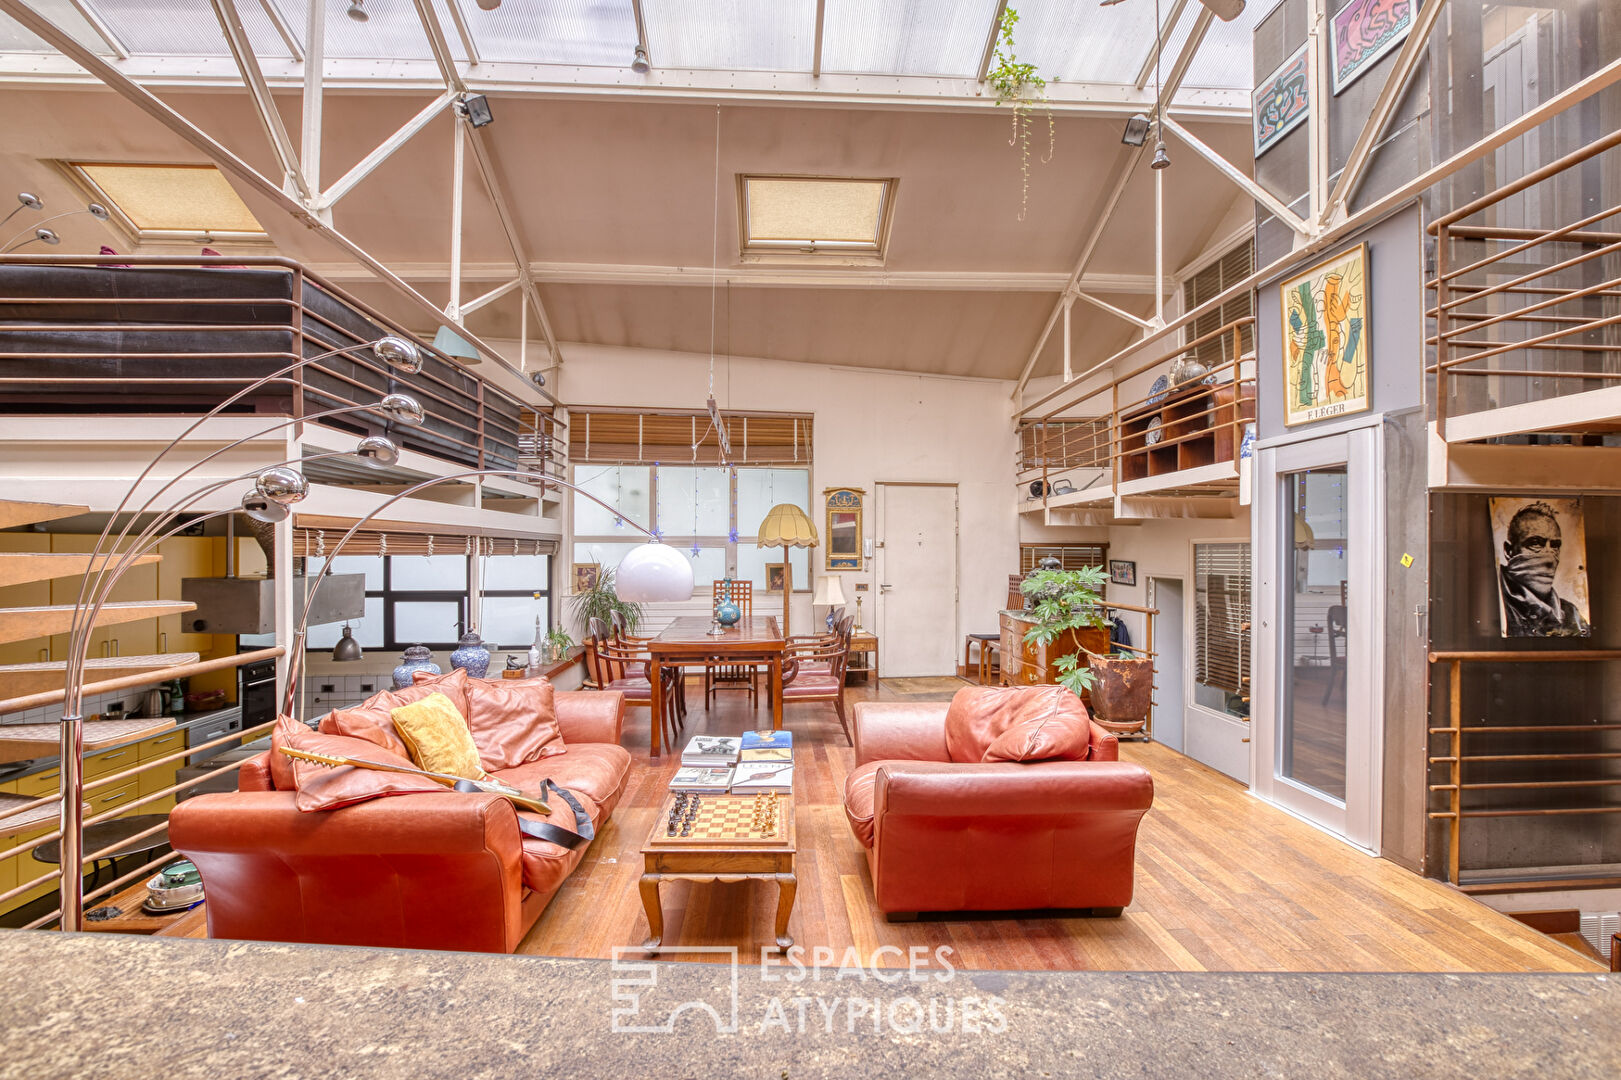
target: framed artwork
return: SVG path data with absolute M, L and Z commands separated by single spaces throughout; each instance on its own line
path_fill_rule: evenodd
M 601 563 L 572 563 L 572 592 L 576 594 L 589 591 L 597 587 L 600 581 L 601 571 Z
M 862 543 L 864 490 L 848 488 L 831 488 L 824 491 L 825 507 L 825 568 L 831 570 L 861 571 L 863 562 Z
M 1399 45 L 1407 36 L 1412 24 L 1413 0 L 1351 0 L 1331 18 L 1332 93 L 1337 95 L 1374 65 L 1377 60 Z
M 1306 45 L 1302 47 L 1256 87 L 1252 94 L 1252 118 L 1255 156 L 1259 156 L 1274 145 L 1286 134 L 1307 118 L 1309 111 L 1309 75 Z
M 1493 497 L 1489 500 L 1501 637 L 1588 637 L 1592 634 L 1588 581 L 1585 566 L 1585 530 L 1583 509 L 1580 498 Z
M 766 591 L 780 593 L 784 590 L 786 578 L 786 563 L 769 563 L 765 565 L 766 581 Z
M 1115 584 L 1134 586 L 1136 582 L 1135 562 L 1124 560 L 1109 560 L 1109 567 L 1110 581 Z
M 1322 262 L 1279 285 L 1284 351 L 1284 423 L 1292 426 L 1370 409 L 1369 373 L 1367 249 L 1365 243 Z

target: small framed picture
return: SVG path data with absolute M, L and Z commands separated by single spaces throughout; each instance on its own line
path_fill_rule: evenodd
M 1131 586 L 1136 585 L 1136 569 L 1134 561 L 1120 560 L 1109 560 L 1109 567 L 1110 581 L 1115 584 Z
M 572 592 L 576 594 L 588 592 L 596 588 L 600 581 L 601 563 L 573 563 L 572 568 Z
M 769 563 L 765 565 L 766 577 L 766 591 L 780 593 L 784 590 L 786 579 L 786 563 Z

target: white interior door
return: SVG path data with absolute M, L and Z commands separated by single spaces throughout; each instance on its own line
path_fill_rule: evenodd
M 1176 578 L 1151 577 L 1148 582 L 1148 607 L 1159 609 L 1156 619 L 1153 713 L 1153 739 L 1180 752 L 1185 752 L 1185 718 L 1186 708 L 1185 675 L 1186 657 L 1184 624 L 1185 602 L 1183 580 Z
M 953 484 L 877 483 L 878 539 L 878 622 L 885 675 L 893 678 L 955 675 L 959 640 L 957 615 L 958 559 L 957 489 Z
M 1381 718 L 1378 690 L 1382 685 L 1382 577 L 1383 523 L 1376 483 L 1380 466 L 1379 428 L 1370 428 L 1262 451 L 1258 464 L 1256 495 L 1257 516 L 1256 613 L 1259 618 L 1256 688 L 1255 765 L 1256 792 L 1370 850 L 1378 848 Z

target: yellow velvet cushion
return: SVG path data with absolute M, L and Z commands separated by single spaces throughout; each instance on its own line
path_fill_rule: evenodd
M 479 754 L 465 719 L 446 694 L 434 692 L 416 701 L 389 710 L 394 727 L 407 748 L 410 757 L 420 768 L 474 780 L 486 779 L 486 775 L 480 764 Z

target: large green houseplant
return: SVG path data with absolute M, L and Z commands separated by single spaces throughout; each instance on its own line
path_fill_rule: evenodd
M 618 597 L 615 588 L 615 572 L 612 567 L 602 566 L 592 588 L 574 593 L 568 597 L 569 613 L 577 620 L 583 634 L 589 634 L 591 619 L 599 619 L 607 627 L 612 628 L 614 613 L 622 616 L 626 634 L 635 634 L 643 618 L 644 610 L 640 603 L 625 601 Z
M 1108 626 L 1101 604 L 1106 572 L 1102 567 L 1092 566 L 1076 570 L 1036 569 L 1020 583 L 1021 594 L 1036 601 L 1026 612 L 1033 619 L 1033 626 L 1025 634 L 1025 641 L 1046 646 L 1056 641 L 1068 630 Z M 1093 686 L 1094 676 L 1090 666 L 1082 664 L 1080 652 L 1054 659 L 1054 665 L 1059 673 L 1059 682 L 1078 696 Z

